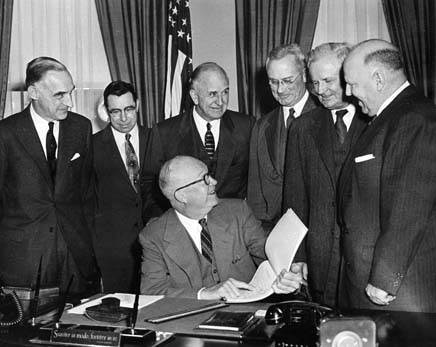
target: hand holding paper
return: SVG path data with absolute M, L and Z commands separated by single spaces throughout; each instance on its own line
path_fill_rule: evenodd
M 271 232 L 266 242 L 265 251 L 268 259 L 261 263 L 249 284 L 256 289 L 234 299 L 226 300 L 230 302 L 238 303 L 258 301 L 270 295 L 276 290 L 281 293 L 288 293 L 299 288 L 307 276 L 307 268 L 304 263 L 300 263 L 292 264 L 293 259 L 307 231 L 306 227 L 291 208 L 282 217 Z M 295 266 L 291 270 L 291 264 Z

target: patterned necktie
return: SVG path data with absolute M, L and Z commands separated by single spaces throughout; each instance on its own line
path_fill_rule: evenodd
M 295 112 L 294 108 L 290 108 L 289 110 L 289 114 L 286 120 L 286 128 L 289 129 L 292 122 L 295 119 L 295 115 L 294 117 Z
M 208 121 L 207 126 L 207 130 L 205 134 L 205 147 L 207 154 L 208 152 L 209 159 L 211 159 L 212 160 L 214 155 L 215 149 L 215 144 L 213 135 L 211 131 L 211 125 Z
M 213 263 L 213 259 L 214 257 L 213 252 L 212 241 L 208 228 L 206 218 L 203 218 L 199 220 L 199 224 L 200 224 L 202 228 L 201 233 L 201 252 L 204 257 L 211 263 Z
M 47 159 L 52 179 L 53 183 L 55 182 L 56 170 L 56 153 L 57 145 L 56 140 L 53 133 L 54 122 L 50 122 L 48 123 L 49 127 L 49 130 L 47 131 L 46 140 L 46 145 Z
M 341 110 L 339 110 L 334 113 L 336 113 L 336 117 L 335 128 L 340 143 L 343 144 L 345 140 L 345 138 L 347 134 L 347 129 L 345 123 L 343 119 L 344 115 L 348 113 L 349 112 L 345 109 Z
M 126 138 L 125 147 L 126 158 L 127 170 L 131 183 L 136 192 L 139 192 L 139 169 L 138 159 L 134 150 L 133 146 L 130 141 L 131 135 L 126 133 L 125 138 Z

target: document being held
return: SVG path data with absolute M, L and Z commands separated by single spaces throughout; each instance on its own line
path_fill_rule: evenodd
M 292 209 L 289 209 L 281 218 L 275 226 L 268 237 L 265 246 L 265 252 L 268 259 L 261 263 L 249 284 L 257 289 L 253 291 L 248 291 L 237 298 L 228 299 L 228 303 L 240 303 L 251 302 L 261 300 L 267 297 L 273 293 L 272 286 L 280 271 L 284 269 L 289 270 L 296 253 L 307 232 L 307 228 L 297 216 Z

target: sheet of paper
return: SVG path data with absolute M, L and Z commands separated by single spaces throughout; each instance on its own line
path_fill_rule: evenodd
M 268 259 L 261 263 L 250 282 L 257 290 L 245 293 L 240 297 L 232 299 L 228 299 L 228 303 L 242 303 L 258 301 L 267 297 L 273 293 L 271 286 L 282 269 L 289 270 L 298 248 L 307 232 L 307 227 L 301 221 L 291 208 L 280 219 L 271 232 L 267 239 L 265 247 L 265 251 Z
M 133 308 L 135 298 L 135 294 L 119 293 L 115 293 L 113 294 L 108 294 L 99 298 L 92 300 L 68 310 L 67 309 L 67 313 L 76 314 L 84 314 L 86 308 L 92 306 L 100 304 L 102 299 L 109 297 L 117 297 L 120 301 L 120 307 L 126 307 Z M 140 295 L 139 298 L 138 309 L 140 309 L 155 302 L 156 301 L 164 297 L 163 295 Z
M 289 270 L 296 253 L 307 232 L 307 227 L 302 222 L 292 209 L 289 209 L 280 219 L 271 232 L 267 239 L 265 247 L 265 252 L 272 267 L 277 275 L 284 269 Z

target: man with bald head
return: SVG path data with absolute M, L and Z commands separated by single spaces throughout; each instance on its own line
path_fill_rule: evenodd
M 139 239 L 143 249 L 141 285 L 141 293 L 150 295 L 161 294 L 174 297 L 191 297 L 202 299 L 236 298 L 252 286 L 245 283 L 250 281 L 259 263 L 265 259 L 265 235 L 261 226 L 244 200 L 236 199 L 218 199 L 215 190 L 218 183 L 210 173 L 206 164 L 195 158 L 187 156 L 177 156 L 163 164 L 159 177 L 159 185 L 166 198 L 170 201 L 172 208 L 165 212 L 161 217 L 151 220 L 140 234 Z M 289 293 L 299 288 L 302 277 L 298 274 L 282 270 L 273 285 L 275 293 Z
M 189 93 L 193 104 L 193 108 L 180 115 L 164 121 L 153 128 L 152 141 L 150 148 L 150 166 L 146 169 L 144 186 L 148 200 L 153 202 L 153 208 L 150 214 L 158 215 L 169 207 L 168 201 L 162 198 L 157 185 L 157 177 L 162 164 L 177 155 L 188 155 L 202 160 L 217 180 L 216 192 L 220 198 L 246 198 L 250 131 L 255 118 L 228 110 L 229 92 L 229 80 L 224 68 L 213 62 L 208 62 L 200 65 L 193 71 L 189 88 Z
M 344 167 L 339 188 L 344 256 L 345 257 L 344 282 L 348 307 L 430 312 L 436 312 L 436 222 L 436 166 L 434 162 L 436 155 L 436 107 L 407 81 L 399 50 L 389 42 L 374 39 L 359 43 L 345 60 L 344 67 L 347 94 L 355 96 L 364 112 L 373 119 L 356 144 Z

